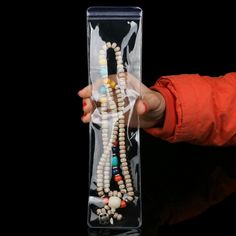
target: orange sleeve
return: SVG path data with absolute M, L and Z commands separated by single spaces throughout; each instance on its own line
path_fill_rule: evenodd
M 170 142 L 177 142 L 182 141 L 202 145 L 215 145 L 219 146 L 226 145 L 236 145 L 236 71 L 217 78 L 213 78 L 208 76 L 201 76 L 197 74 L 188 75 L 186 74 L 161 77 L 152 88 L 153 89 L 160 92 L 164 96 L 166 104 L 166 111 L 164 124 L 162 128 L 154 128 L 146 129 L 147 132 L 155 136 L 157 136 Z

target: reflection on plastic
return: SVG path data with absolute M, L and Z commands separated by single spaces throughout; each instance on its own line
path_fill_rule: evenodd
M 88 235 L 91 236 L 140 236 L 141 234 L 141 230 L 136 229 L 128 230 L 108 230 L 102 229 L 98 230 L 92 229 L 88 229 Z

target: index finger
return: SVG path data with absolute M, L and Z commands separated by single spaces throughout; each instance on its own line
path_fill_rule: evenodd
M 91 97 L 92 93 L 92 90 L 91 85 L 89 85 L 87 86 L 78 92 L 78 95 L 82 98 L 87 98 Z

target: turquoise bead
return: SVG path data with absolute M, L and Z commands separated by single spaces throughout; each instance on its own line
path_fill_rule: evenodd
M 105 94 L 107 92 L 107 88 L 103 85 L 101 87 L 100 85 L 99 91 L 101 94 Z
M 103 67 L 105 68 L 101 68 L 100 71 L 101 76 L 107 76 L 108 72 L 107 73 L 107 68 Z
M 117 156 L 113 156 L 112 159 L 112 166 L 117 166 L 118 164 L 118 160 Z

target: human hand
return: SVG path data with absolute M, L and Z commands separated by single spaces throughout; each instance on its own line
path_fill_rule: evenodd
M 131 121 L 131 126 L 136 127 L 138 124 L 137 115 L 139 116 L 140 126 L 142 128 L 150 128 L 156 126 L 161 126 L 163 122 L 164 118 L 165 108 L 165 101 L 162 95 L 159 93 L 150 89 L 143 84 L 130 74 L 126 74 L 127 81 L 127 87 L 133 89 L 138 92 L 141 91 L 141 96 L 135 104 L 133 115 Z M 90 85 L 77 92 L 78 94 L 83 100 L 83 108 L 84 114 L 81 119 L 84 123 L 88 123 L 91 119 L 91 115 L 96 107 L 96 103 L 92 100 L 92 91 L 94 88 Z M 112 81 L 116 81 L 116 75 L 110 75 L 109 77 Z M 95 87 L 97 87 L 100 85 L 96 84 Z

